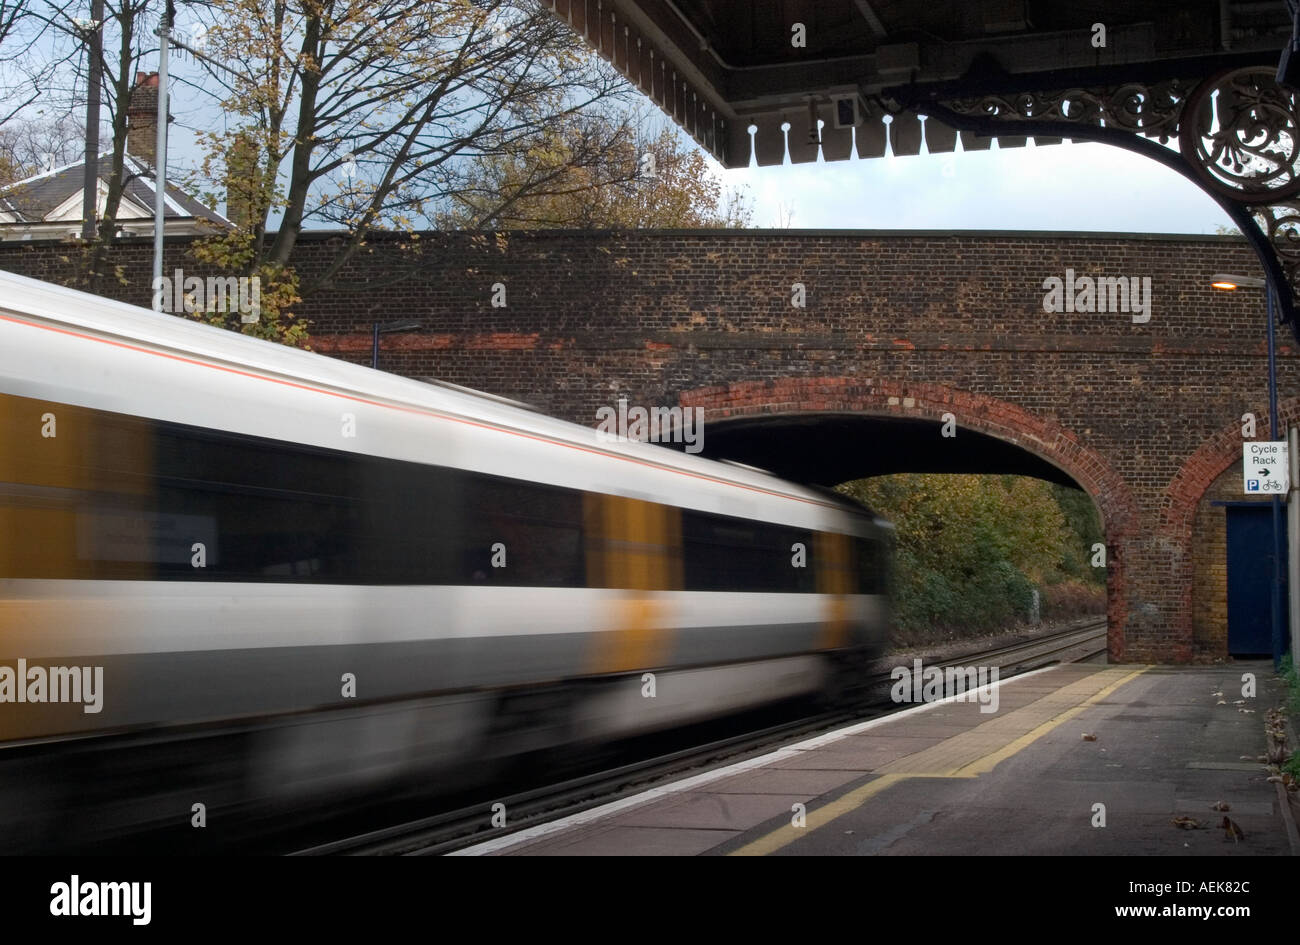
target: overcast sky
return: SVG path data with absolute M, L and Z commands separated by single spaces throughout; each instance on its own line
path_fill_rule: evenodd
M 806 229 L 969 229 L 1060 230 L 1213 234 L 1217 225 L 1230 225 L 1230 220 L 1214 202 L 1189 180 L 1149 159 L 1112 146 L 1087 143 L 1063 143 L 1059 145 L 940 154 L 748 168 L 716 171 L 726 187 L 746 187 L 754 207 L 752 226 Z M 200 155 L 184 122 L 174 125 L 172 167 L 196 167 Z
M 1210 234 L 1230 221 L 1217 205 L 1191 182 L 1151 160 L 1111 146 L 1086 143 L 1065 143 L 1058 145 L 918 156 L 720 171 L 727 186 L 748 185 L 755 206 L 753 226 L 770 227 L 786 222 L 794 228 L 1074 230 Z M 787 221 L 783 211 L 793 210 L 793 218 Z

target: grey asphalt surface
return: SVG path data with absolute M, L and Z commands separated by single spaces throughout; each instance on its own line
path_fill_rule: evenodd
M 1266 660 L 1209 667 L 1154 667 L 1071 664 L 1001 682 L 998 712 L 985 713 L 976 702 L 950 702 L 892 715 L 852 734 L 777 753 L 742 770 L 586 817 L 585 822 L 496 851 L 507 855 L 664 854 L 835 855 L 1051 855 L 1258 856 L 1291 853 L 1275 790 L 1259 757 L 1265 753 L 1264 713 L 1280 689 Z M 1211 808 L 1221 801 L 1244 836 L 1234 842 L 1219 825 L 1226 814 Z M 1255 672 L 1259 696 L 1243 699 L 1241 675 Z M 1172 821 L 1192 817 L 1200 828 L 1183 830 Z

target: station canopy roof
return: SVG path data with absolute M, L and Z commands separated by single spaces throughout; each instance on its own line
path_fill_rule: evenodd
M 1072 88 L 1113 91 L 1127 84 L 1202 78 L 1221 68 L 1276 60 L 1293 29 L 1284 0 L 820 0 L 547 0 L 549 6 L 727 167 L 768 164 L 817 160 L 817 121 L 825 160 L 883 157 L 888 139 L 894 154 L 919 154 L 923 138 L 930 152 L 953 151 L 960 136 L 963 149 L 987 148 L 990 142 L 895 109 L 889 91 L 906 86 L 932 86 L 955 98 Z M 1024 145 L 1026 138 L 999 138 L 1000 147 Z

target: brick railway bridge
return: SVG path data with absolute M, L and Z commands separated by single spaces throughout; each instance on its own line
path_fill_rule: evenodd
M 1182 663 L 1228 656 L 1226 550 L 1226 500 L 1241 500 L 1243 414 L 1254 414 L 1257 439 L 1269 438 L 1262 292 L 1223 293 L 1209 287 L 1215 272 L 1258 272 L 1258 261 L 1244 242 L 1236 238 L 988 232 L 910 233 L 774 231 L 657 231 L 636 233 L 532 232 L 499 235 L 425 234 L 416 258 L 381 238 L 327 292 L 308 297 L 300 311 L 313 321 L 312 347 L 319 352 L 369 364 L 374 321 L 416 320 L 420 329 L 382 336 L 382 369 L 417 377 L 434 377 L 527 401 L 547 413 L 595 426 L 597 409 L 618 403 L 704 407 L 704 454 L 747 462 L 802 481 L 830 483 L 890 472 L 1009 472 L 1075 484 L 1091 495 L 1103 517 L 1107 547 L 1109 646 L 1112 659 Z M 1086 278 L 1119 277 L 1150 287 L 1144 310 L 1116 311 L 1120 297 L 1062 312 L 1045 312 L 1046 286 L 1073 275 L 1076 300 Z M 0 247 L 0 267 L 66 283 L 72 272 L 58 243 Z M 114 294 L 148 306 L 149 247 L 127 245 L 118 254 L 127 281 Z M 1300 369 L 1285 333 L 1279 363 L 1282 420 L 1300 420 Z M 306 235 L 295 262 L 307 282 L 329 254 L 328 235 Z M 199 273 L 180 239 L 170 244 L 166 266 Z M 955 421 L 955 437 L 941 435 L 947 414 Z

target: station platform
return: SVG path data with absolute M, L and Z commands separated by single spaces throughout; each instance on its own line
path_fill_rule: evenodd
M 1276 787 L 1266 779 L 1264 712 L 1273 705 L 1271 664 L 1260 660 L 1204 668 L 1065 664 L 1000 681 L 995 712 L 974 701 L 946 700 L 919 705 L 564 818 L 459 850 L 461 855 L 1190 855 L 1229 856 L 1289 855 L 1293 853 Z M 1242 675 L 1253 671 L 1260 687 L 1256 698 L 1242 698 Z M 1222 828 L 1221 801 L 1243 835 L 1236 839 Z M 1175 824 L 1188 817 L 1198 826 Z

